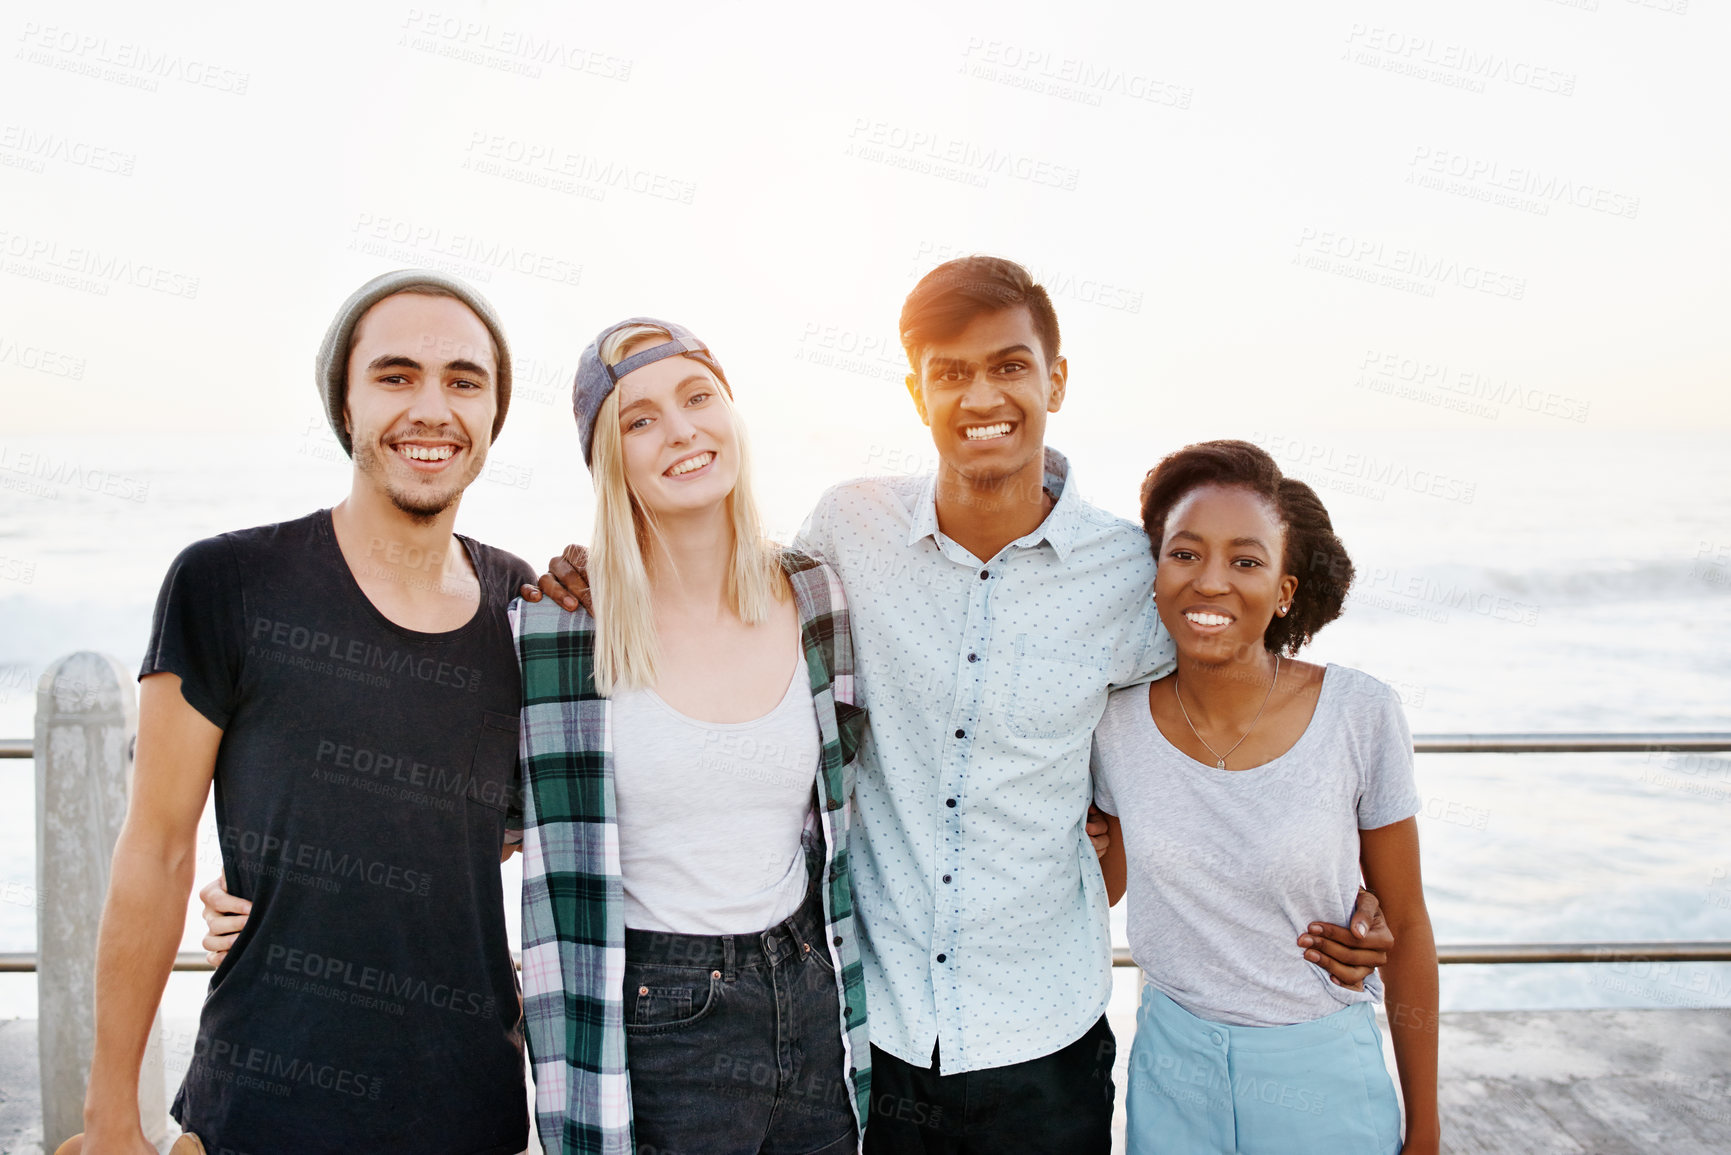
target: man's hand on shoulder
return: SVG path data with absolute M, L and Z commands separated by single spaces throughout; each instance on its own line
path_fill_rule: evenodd
M 574 544 L 566 547 L 561 556 L 550 559 L 548 572 L 539 577 L 538 585 L 523 584 L 519 593 L 527 602 L 539 602 L 544 595 L 571 612 L 580 607 L 593 614 L 592 596 L 587 577 L 587 553 L 584 547 Z

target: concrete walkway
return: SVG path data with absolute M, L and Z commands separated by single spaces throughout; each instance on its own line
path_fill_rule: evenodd
M 1443 1016 L 1440 1077 L 1446 1152 L 1463 1155 L 1720 1155 L 1731 1152 L 1731 1009 L 1449 1013 Z M 40 1155 L 40 1121 L 36 1067 L 36 1021 L 0 1020 L 0 1151 L 8 1155 Z M 1113 1016 L 1120 1043 L 1119 1085 L 1122 1090 L 1132 1025 Z M 168 1038 L 190 1038 L 191 1023 L 170 1023 Z M 185 1062 L 175 1063 L 170 1046 L 170 1085 L 177 1083 Z
M 1724 1155 L 1731 1150 L 1731 1009 L 1455 1013 L 1444 1015 L 1439 1083 L 1446 1150 L 1459 1155 L 1655 1155 Z

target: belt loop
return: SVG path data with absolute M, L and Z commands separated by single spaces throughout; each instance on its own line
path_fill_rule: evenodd
M 722 937 L 723 957 L 723 974 L 724 982 L 730 983 L 734 982 L 737 976 L 737 966 L 735 940 L 736 936 L 732 935 L 726 935 Z

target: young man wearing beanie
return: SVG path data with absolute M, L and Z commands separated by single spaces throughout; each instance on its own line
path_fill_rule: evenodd
M 480 473 L 509 407 L 509 347 L 492 308 L 466 284 L 433 272 L 399 271 L 369 281 L 342 306 L 316 358 L 317 379 L 335 434 L 354 460 L 351 492 L 334 507 L 289 522 L 222 534 L 188 546 L 174 562 L 160 591 L 141 679 L 139 731 L 131 802 L 116 849 L 98 946 L 96 1039 L 86 1104 L 85 1155 L 147 1155 L 136 1102 L 140 1056 L 175 953 L 194 870 L 196 825 L 212 783 L 227 886 L 251 907 L 245 926 L 213 977 L 174 1117 L 212 1151 L 300 1155 L 312 1151 L 469 1155 L 520 1153 L 528 1143 L 519 998 L 504 925 L 499 859 L 516 828 L 518 675 L 505 607 L 530 572 L 520 559 L 452 532 L 461 494 Z
M 832 487 L 819 501 L 795 543 L 839 572 L 852 612 L 857 698 L 869 715 L 870 739 L 861 750 L 850 849 L 874 1069 L 865 1150 L 876 1155 L 1105 1155 L 1110 1151 L 1115 1041 L 1104 1014 L 1112 989 L 1106 890 L 1083 824 L 1091 795 L 1089 744 L 1111 688 L 1149 680 L 1171 668 L 1174 652 L 1151 599 L 1155 565 L 1143 530 L 1082 500 L 1064 456 L 1044 445 L 1046 418 L 1064 402 L 1068 371 L 1050 298 L 1020 265 L 999 258 L 969 257 L 933 269 L 906 299 L 899 326 L 911 367 L 906 386 L 939 454 L 934 476 L 864 478 Z M 1364 978 L 1390 939 L 1378 928 L 1366 939 L 1334 927 L 1315 960 L 1350 984 Z M 569 607 L 580 580 L 570 551 L 540 583 Z M 1351 921 L 1375 923 L 1374 898 Z

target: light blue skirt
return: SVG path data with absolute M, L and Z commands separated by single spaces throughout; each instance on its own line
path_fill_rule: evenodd
M 1386 1066 L 1372 1004 L 1358 1003 L 1316 1021 L 1276 1027 L 1235 1027 L 1196 1018 L 1150 984 L 1144 984 L 1131 1056 L 1127 1095 L 1127 1134 L 1129 1155 L 1397 1155 L 1401 1146 L 1401 1110 Z

